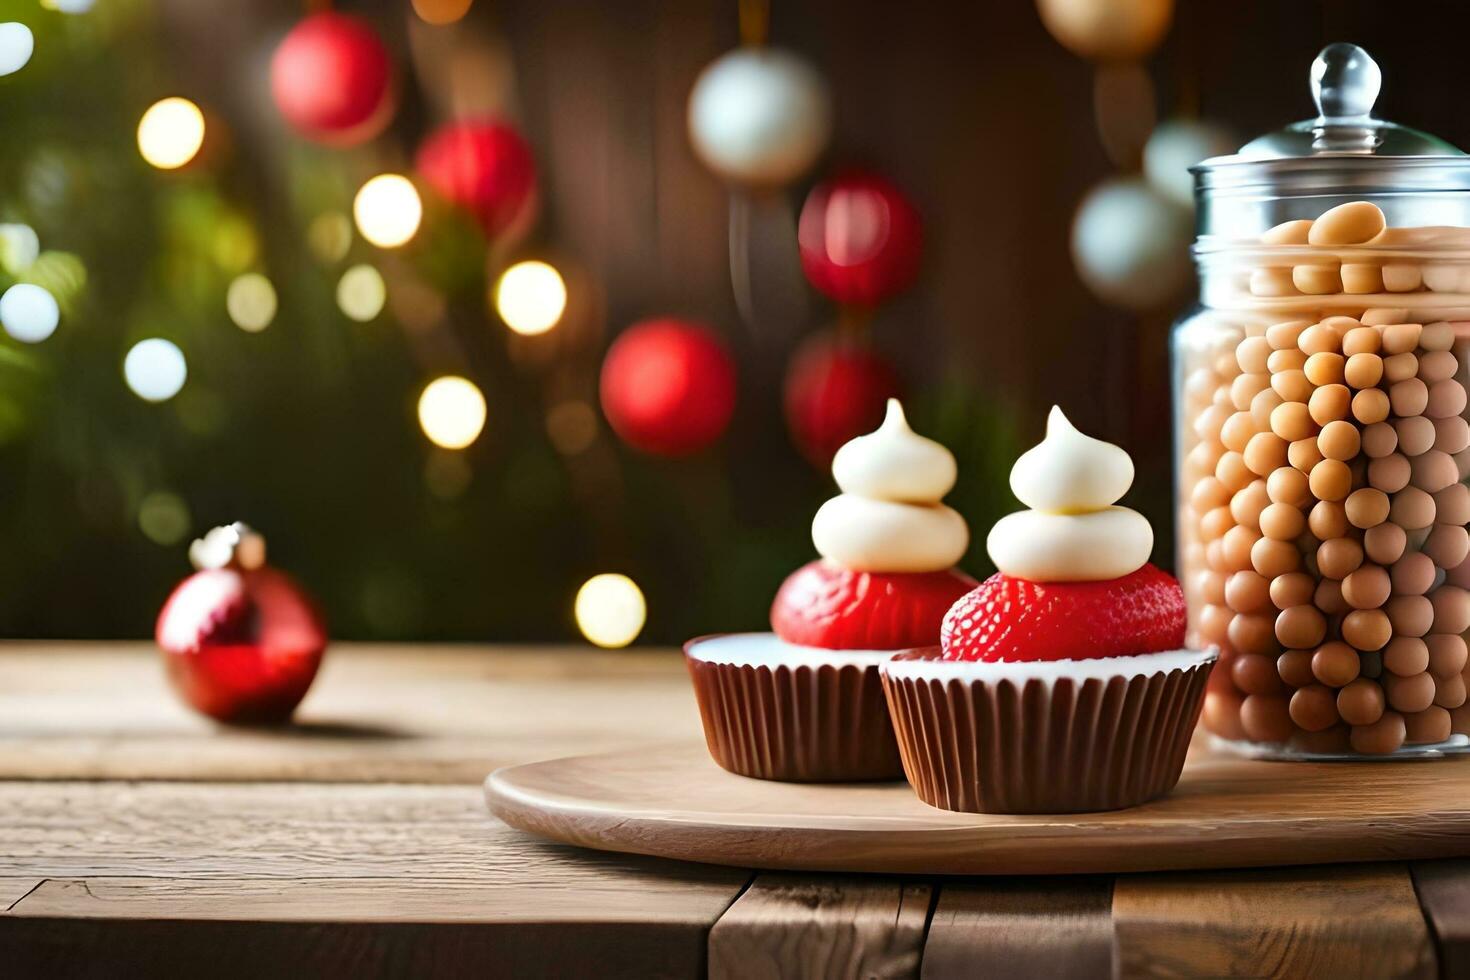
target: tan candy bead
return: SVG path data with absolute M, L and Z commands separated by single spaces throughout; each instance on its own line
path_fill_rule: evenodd
M 1267 493 L 1265 481 L 1257 479 L 1245 488 L 1234 494 L 1229 505 L 1232 518 L 1236 524 L 1255 530 L 1260 530 L 1260 516 L 1263 509 L 1271 503 Z
M 1247 526 L 1236 526 L 1227 531 L 1221 540 L 1222 550 L 1222 571 L 1234 572 L 1252 567 L 1252 548 L 1261 537 L 1257 531 Z
M 1304 245 L 1308 243 L 1310 230 L 1313 224 L 1312 219 L 1297 219 L 1281 223 L 1271 228 L 1262 234 L 1260 240 L 1263 244 L 1272 245 Z
M 1358 353 L 1348 358 L 1344 367 L 1343 372 L 1346 383 L 1357 389 L 1375 387 L 1383 377 L 1383 360 L 1374 353 Z
M 1464 638 L 1454 634 L 1430 634 L 1423 639 L 1427 647 L 1427 670 L 1436 677 L 1460 676 L 1467 665 L 1467 646 Z
M 1242 703 L 1242 698 L 1232 690 L 1217 688 L 1206 693 L 1201 713 L 1202 722 L 1207 730 L 1223 738 L 1241 741 L 1247 737 L 1240 721 L 1240 710 Z
M 1289 370 L 1271 374 L 1269 384 L 1284 401 L 1293 401 L 1306 402 L 1312 392 L 1312 385 L 1305 375 L 1302 370 Z M 1244 375 L 1240 377 L 1250 377 Z
M 1208 542 L 1222 537 L 1229 529 L 1236 524 L 1228 506 L 1220 506 L 1212 509 L 1202 516 L 1199 525 L 1201 538 Z
M 1252 567 L 1263 576 L 1270 578 L 1296 571 L 1300 567 L 1301 556 L 1294 544 L 1263 537 L 1253 543 L 1250 554 Z
M 1284 648 L 1303 648 L 1312 647 L 1322 642 L 1326 631 L 1326 621 L 1321 611 L 1312 605 L 1298 605 L 1282 611 L 1275 618 L 1275 636 Z
M 1391 590 L 1390 576 L 1383 567 L 1375 565 L 1364 565 L 1343 578 L 1341 586 L 1343 596 L 1349 605 L 1358 610 L 1376 609 L 1383 605 L 1389 598 Z
M 1369 326 L 1384 326 L 1404 323 L 1408 317 L 1408 310 L 1404 308 L 1373 308 L 1365 310 L 1359 320 L 1362 325 Z
M 1385 711 L 1376 722 L 1365 726 L 1354 726 L 1350 736 L 1352 748 L 1357 752 L 1368 755 L 1387 755 L 1403 746 L 1407 733 L 1404 717 L 1397 712 Z
M 1323 540 L 1316 553 L 1316 562 L 1319 573 L 1329 579 L 1343 579 L 1361 566 L 1364 558 L 1363 548 L 1357 541 L 1347 537 L 1334 537 Z
M 1223 445 L 1229 450 L 1240 452 L 1244 450 L 1251 436 L 1259 431 L 1254 424 L 1249 411 L 1237 411 L 1226 420 L 1220 431 L 1220 438 Z
M 1238 653 L 1245 654 L 1277 655 L 1281 651 L 1274 634 L 1274 616 L 1258 614 L 1237 614 L 1231 621 L 1227 631 L 1227 636 L 1231 645 Z
M 1224 423 L 1233 413 L 1229 407 L 1210 405 L 1199 413 L 1196 417 L 1192 428 L 1197 438 L 1201 440 L 1218 442 L 1220 431 Z
M 1368 294 L 1381 292 L 1385 290 L 1381 266 L 1364 263 L 1344 263 L 1341 267 L 1342 292 L 1349 294 Z
M 1470 522 L 1470 488 L 1462 484 L 1455 484 L 1432 495 L 1436 510 L 1436 520 L 1443 524 L 1465 525 Z
M 1455 455 L 1470 447 L 1470 423 L 1463 417 L 1457 415 L 1432 421 L 1435 430 L 1434 449 Z
M 1365 426 L 1383 421 L 1388 417 L 1390 406 L 1389 396 L 1380 389 L 1372 388 L 1359 391 L 1352 397 L 1352 415 Z
M 1200 611 L 1199 620 L 1199 631 L 1203 640 L 1208 643 L 1223 644 L 1228 641 L 1228 628 L 1235 615 L 1232 611 L 1222 605 L 1207 605 Z
M 1265 537 L 1286 541 L 1294 541 L 1306 528 L 1306 520 L 1302 512 L 1296 506 L 1282 503 L 1271 503 L 1259 513 L 1259 527 Z
M 1260 742 L 1283 742 L 1290 737 L 1294 729 L 1288 708 L 1288 700 L 1280 694 L 1254 694 L 1246 696 L 1239 711 L 1241 724 L 1249 740 Z
M 1429 419 L 1417 417 L 1395 419 L 1391 424 L 1397 435 L 1398 450 L 1407 456 L 1417 456 L 1432 448 L 1435 431 L 1433 422 Z
M 1324 458 L 1331 460 L 1348 461 L 1358 455 L 1361 444 L 1361 437 L 1358 429 L 1350 422 L 1343 420 L 1326 423 L 1318 437 L 1318 447 Z
M 1384 609 L 1393 631 L 1402 636 L 1421 637 L 1431 630 L 1434 616 L 1432 603 L 1423 595 L 1392 595 L 1385 605 Z
M 1249 413 L 1256 431 L 1267 431 L 1270 427 L 1270 417 L 1275 408 L 1283 403 L 1281 397 L 1272 389 L 1268 387 L 1257 393 L 1252 399 L 1249 408 Z
M 1242 453 L 1227 450 L 1220 458 L 1215 469 L 1215 475 L 1225 487 L 1233 492 L 1242 489 L 1255 479 L 1255 476 L 1245 464 Z
M 1381 458 L 1394 452 L 1398 444 L 1398 438 L 1397 431 L 1388 422 L 1380 422 L 1367 426 L 1362 430 L 1361 441 L 1363 453 L 1371 458 Z
M 1258 654 L 1239 654 L 1230 661 L 1231 679 L 1238 689 L 1247 694 L 1267 694 L 1280 692 L 1283 685 L 1277 673 L 1274 657 Z M 1430 680 L 1430 697 L 1432 701 L 1434 685 Z
M 1307 295 L 1324 295 L 1333 294 L 1343 291 L 1343 281 L 1337 265 L 1296 265 L 1292 270 L 1292 283 L 1296 290 Z
M 1348 465 L 1340 460 L 1332 459 L 1324 459 L 1313 467 L 1309 475 L 1309 486 L 1314 496 L 1323 501 L 1341 501 L 1347 496 L 1351 488 L 1352 477 Z
M 1464 412 L 1467 402 L 1467 393 L 1460 381 L 1452 379 L 1435 382 L 1428 386 L 1428 393 L 1426 407 L 1423 414 L 1432 419 L 1441 419 L 1458 415 Z
M 1199 599 L 1204 602 L 1218 605 L 1225 603 L 1225 591 L 1226 575 L 1210 570 L 1199 571 L 1193 585 Z
M 1458 482 L 1458 470 L 1455 462 L 1451 455 L 1441 451 L 1431 449 L 1413 458 L 1411 469 L 1411 481 L 1413 485 L 1431 494 L 1436 493 Z
M 1422 711 L 1404 715 L 1406 734 L 1405 743 L 1410 744 L 1430 744 L 1444 741 L 1450 738 L 1452 731 L 1452 724 L 1450 712 L 1437 706 L 1432 706 Z
M 1277 469 L 1268 477 L 1266 485 L 1268 496 L 1272 502 L 1288 504 L 1297 507 L 1303 506 L 1311 499 L 1307 475 L 1289 465 Z
M 1427 351 L 1418 356 L 1418 377 L 1427 384 L 1451 378 L 1457 373 L 1459 366 L 1456 356 L 1447 349 L 1437 351 Z
M 1344 383 L 1345 377 L 1345 360 L 1341 354 L 1333 352 L 1324 352 L 1309 355 L 1302 371 L 1313 385 L 1321 386 Z
M 1391 292 L 1410 292 L 1418 290 L 1422 284 L 1422 270 L 1418 264 L 1410 263 L 1390 263 L 1382 266 L 1382 276 L 1385 290 Z
M 1313 325 L 1311 321 L 1303 320 L 1293 320 L 1275 324 L 1267 328 L 1265 336 L 1271 347 L 1275 350 L 1295 349 L 1300 335 L 1304 330 Z
M 1329 578 L 1323 578 L 1318 581 L 1313 598 L 1313 604 L 1325 614 L 1331 616 L 1339 616 L 1348 612 L 1351 608 L 1346 602 L 1341 593 L 1340 581 Z
M 1375 562 L 1381 565 L 1387 565 L 1396 562 L 1405 552 L 1407 541 L 1406 531 L 1394 524 L 1386 522 L 1366 531 L 1364 535 L 1363 545 L 1366 555 Z
M 1412 468 L 1409 460 L 1401 454 L 1393 453 L 1370 461 L 1365 475 L 1370 486 L 1385 493 L 1395 493 L 1408 485 L 1412 474 Z
M 1358 651 L 1376 651 L 1382 648 L 1392 636 L 1393 627 L 1388 615 L 1380 609 L 1355 609 L 1344 616 L 1340 629 L 1343 639 Z
M 1253 295 L 1265 297 L 1279 297 L 1296 295 L 1297 291 L 1293 282 L 1292 269 L 1282 267 L 1266 267 L 1252 270 L 1249 279 L 1249 290 Z
M 1365 201 L 1357 201 L 1339 205 L 1325 212 L 1314 221 L 1308 233 L 1308 244 L 1319 246 L 1357 245 L 1368 242 L 1384 230 L 1385 220 L 1383 213 L 1376 205 Z
M 1429 650 L 1424 639 L 1399 636 L 1393 638 L 1383 651 L 1383 666 L 1388 672 L 1401 677 L 1411 677 L 1422 674 L 1428 667 L 1430 662 Z
M 1242 455 L 1247 468 L 1257 475 L 1265 477 L 1277 468 L 1286 465 L 1288 461 L 1288 442 L 1273 432 L 1260 432 L 1251 437 Z
M 1363 320 L 1347 315 L 1333 315 L 1326 317 L 1319 321 L 1320 325 L 1332 331 L 1339 341 L 1346 333 L 1363 325 Z
M 1226 579 L 1224 587 L 1224 600 L 1229 607 L 1237 612 L 1246 613 L 1259 612 L 1271 605 L 1270 592 L 1270 581 L 1253 570 L 1241 570 L 1233 573 Z
M 1357 678 L 1360 671 L 1360 663 L 1358 653 L 1348 645 L 1339 641 L 1333 641 L 1321 645 L 1311 657 L 1310 668 L 1315 679 L 1331 687 L 1343 687 Z
M 1388 354 L 1393 355 L 1411 352 L 1418 346 L 1420 337 L 1422 333 L 1422 325 L 1409 323 L 1395 323 L 1384 326 L 1382 336 L 1382 350 Z
M 1280 438 L 1289 442 L 1309 437 L 1315 434 L 1317 427 L 1310 414 L 1307 404 L 1300 402 L 1282 402 L 1272 411 L 1270 419 L 1270 429 Z
M 1433 609 L 1433 618 L 1432 631 L 1436 633 L 1463 634 L 1470 629 L 1470 591 L 1451 584 L 1444 584 L 1429 594 Z
M 1187 475 L 1196 477 L 1207 474 L 1213 474 L 1218 464 L 1218 461 L 1224 450 L 1219 444 L 1201 443 L 1188 452 L 1185 458 L 1185 470 Z
M 1309 327 L 1299 335 L 1297 343 L 1298 349 L 1304 354 L 1309 356 L 1321 353 L 1336 352 L 1340 350 L 1341 335 L 1330 326 L 1320 322 Z
M 1381 334 L 1376 328 L 1359 326 L 1351 329 L 1344 333 L 1341 342 L 1342 353 L 1349 358 L 1361 354 L 1376 354 L 1381 348 Z
M 1392 384 L 1389 389 L 1390 406 L 1394 414 L 1402 418 L 1422 415 L 1428 402 L 1428 386 L 1415 376 Z
M 1271 346 L 1264 336 L 1244 338 L 1237 346 L 1235 350 L 1235 357 L 1240 370 L 1247 373 L 1261 373 L 1267 371 L 1267 360 L 1272 350 Z
M 1433 497 L 1417 487 L 1409 486 L 1391 496 L 1390 519 L 1407 531 L 1430 527 L 1435 518 L 1435 509 Z
M 1271 379 L 1269 375 L 1264 374 L 1241 374 L 1234 378 L 1230 384 L 1229 395 L 1229 401 L 1237 410 L 1244 411 L 1249 409 L 1255 395 L 1271 386 Z
M 1304 650 L 1289 650 L 1282 653 L 1277 660 L 1277 672 L 1283 683 L 1294 688 L 1305 686 L 1314 682 L 1312 671 L 1312 651 Z
M 1381 358 L 1382 374 L 1382 380 L 1390 384 L 1416 377 L 1418 372 L 1418 359 L 1414 353 L 1400 353 Z
M 1288 448 L 1288 462 L 1295 468 L 1305 473 L 1309 473 L 1323 458 L 1315 437 L 1311 437 L 1291 443 Z
M 1381 717 L 1386 705 L 1382 689 L 1376 682 L 1363 678 L 1357 678 L 1346 685 L 1338 692 L 1337 706 L 1340 716 L 1349 723 L 1355 725 L 1367 725 L 1377 721 Z
M 1315 583 L 1311 576 L 1300 572 L 1292 572 L 1270 579 L 1270 598 L 1275 608 L 1282 609 L 1311 602 L 1315 589 Z
M 1346 419 L 1350 411 L 1351 393 L 1345 385 L 1333 384 L 1317 388 L 1311 394 L 1307 403 L 1308 412 L 1312 420 L 1321 427 L 1334 421 Z
M 1431 531 L 1422 548 L 1422 552 L 1433 564 L 1444 569 L 1456 568 L 1470 556 L 1470 534 L 1464 526 L 1459 524 L 1438 524 Z
M 1432 587 L 1435 576 L 1434 563 L 1428 555 L 1421 552 L 1407 552 L 1390 566 L 1390 574 L 1392 593 L 1400 595 L 1424 595 Z
M 1435 679 L 1436 687 L 1434 702 L 1438 706 L 1450 709 L 1458 708 L 1466 703 L 1466 686 L 1462 675 L 1453 675 L 1448 677 Z
M 1371 488 L 1362 488 L 1352 492 L 1344 502 L 1344 508 L 1348 520 L 1353 526 L 1365 530 L 1383 523 L 1389 515 L 1390 503 L 1388 496 L 1380 490 Z
M 1334 539 L 1345 539 L 1349 526 L 1343 503 L 1327 500 L 1319 500 L 1312 508 L 1308 516 L 1308 525 L 1314 536 L 1324 543 Z
M 1419 339 L 1419 345 L 1427 351 L 1436 352 L 1451 351 L 1456 337 L 1454 328 L 1448 321 L 1439 321 L 1425 325 Z
M 1416 712 L 1424 710 L 1433 704 L 1436 687 L 1434 678 L 1425 672 L 1411 677 L 1401 677 L 1392 673 L 1385 673 L 1381 680 L 1388 703 L 1396 710 L 1403 712 Z
M 1336 703 L 1336 692 L 1322 685 L 1310 685 L 1297 690 L 1292 694 L 1289 704 L 1289 709 L 1292 721 L 1299 727 L 1310 732 L 1320 731 L 1330 727 L 1339 720 Z

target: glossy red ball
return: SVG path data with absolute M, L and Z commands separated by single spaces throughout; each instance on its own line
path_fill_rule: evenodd
M 490 238 L 517 237 L 529 224 L 535 210 L 537 182 L 535 161 L 529 145 L 513 127 L 499 122 L 480 120 L 453 122 L 437 128 L 424 142 L 417 153 L 416 168 L 428 184 L 447 200 L 471 213 Z
M 279 112 L 299 134 L 315 141 L 342 146 L 360 144 L 378 135 L 391 117 L 394 105 L 392 65 L 387 51 L 375 30 L 362 18 L 328 11 L 309 15 L 292 28 L 275 51 L 270 68 L 271 93 Z
M 675 318 L 645 320 L 625 330 L 610 347 L 601 370 L 600 399 L 607 421 L 620 438 L 635 449 L 662 456 L 683 456 L 705 448 L 722 435 L 733 415 L 736 391 L 735 365 L 726 347 L 708 327 Z
M 908 199 L 890 180 L 869 172 L 847 172 L 813 188 L 802 209 L 798 227 L 798 242 L 803 270 L 812 286 L 839 304 L 872 307 L 886 301 L 912 284 L 919 272 L 922 249 L 922 227 L 918 212 Z
M 184 701 L 200 712 L 220 721 L 247 724 L 279 723 L 288 720 L 313 681 L 327 643 L 325 625 L 311 600 L 291 578 L 269 567 L 246 570 L 231 567 L 199 571 L 180 584 L 166 602 L 157 621 L 155 639 L 163 652 L 169 678 Z
M 788 368 L 784 388 L 785 414 L 792 438 L 805 457 L 817 466 L 825 469 L 840 446 L 855 437 L 875 430 L 884 418 L 887 399 L 901 395 L 901 384 L 891 364 L 872 347 L 831 334 L 818 334 L 803 344 L 795 353 Z

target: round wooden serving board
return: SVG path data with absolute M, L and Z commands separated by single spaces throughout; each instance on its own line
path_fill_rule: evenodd
M 1256 761 L 1216 755 L 1197 745 L 1174 792 L 1161 800 L 1123 811 L 1067 815 L 982 815 L 941 811 L 920 803 L 905 783 L 830 785 L 767 782 L 729 774 L 712 763 L 702 743 L 679 743 L 663 748 L 573 757 L 500 769 L 486 779 L 485 790 L 490 810 L 510 825 L 550 838 L 592 848 L 751 868 L 934 875 L 1107 873 L 1470 856 L 1470 761 L 1462 759 L 1387 763 L 1289 763 Z

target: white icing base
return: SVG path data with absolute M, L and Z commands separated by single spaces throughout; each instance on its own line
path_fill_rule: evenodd
M 697 639 L 685 644 L 685 652 L 690 658 L 704 662 L 741 666 L 792 667 L 845 666 L 849 665 L 874 666 L 882 663 L 903 650 L 836 650 L 804 646 L 788 643 L 773 633 L 755 633 L 729 634 Z
M 1022 681 L 1034 678 L 1054 682 L 1062 678 L 1081 679 L 1141 676 L 1186 669 L 1218 660 L 1219 651 L 1216 646 L 1203 651 L 1187 649 L 1137 655 L 1073 660 L 1041 661 L 948 661 L 935 658 L 889 660 L 880 668 L 884 675 L 898 679 L 958 679 L 995 682 L 1002 680 Z

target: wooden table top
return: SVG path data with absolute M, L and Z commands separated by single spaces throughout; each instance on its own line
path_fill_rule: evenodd
M 478 783 L 494 767 L 570 754 L 644 746 L 697 735 L 698 721 L 679 657 L 670 651 L 599 652 L 565 648 L 336 647 L 300 712 L 298 728 L 274 732 L 228 730 L 198 719 L 173 701 L 151 648 L 138 644 L 0 644 L 0 975 L 416 976 L 771 976 L 1470 976 L 1470 860 L 1067 878 L 928 879 L 759 872 L 592 852 L 542 841 L 505 827 L 485 811 Z

